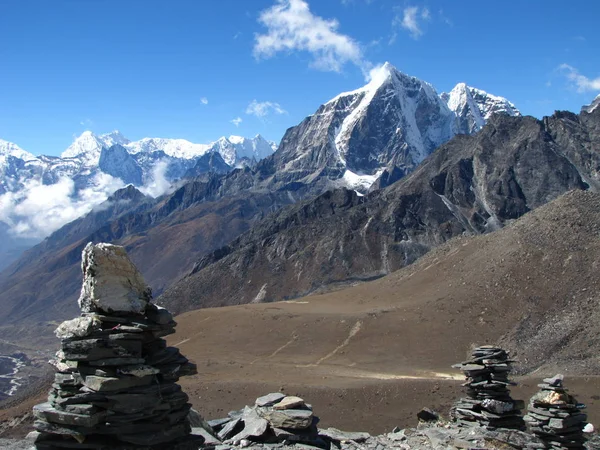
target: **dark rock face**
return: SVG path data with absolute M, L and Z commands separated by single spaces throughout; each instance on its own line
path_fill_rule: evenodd
M 289 129 L 282 140 L 279 149 L 273 156 L 273 164 L 277 170 L 273 173 L 272 183 L 278 187 L 294 182 L 313 183 L 317 181 L 322 185 L 332 186 L 331 182 L 342 177 L 346 170 L 359 174 L 372 175 L 389 165 L 395 165 L 409 172 L 438 146 L 454 136 L 454 115 L 429 84 L 400 72 L 386 64 L 378 78 L 357 91 L 342 94 L 323 105 L 312 115 L 295 127 Z
M 163 294 L 162 299 L 178 311 L 200 307 L 284 299 L 300 296 L 334 284 L 381 276 L 409 264 L 432 248 L 462 233 L 478 234 L 494 230 L 572 189 L 585 189 L 598 187 L 600 108 L 591 114 L 558 113 L 541 121 L 528 117 L 495 116 L 476 136 L 459 135 L 440 147 L 413 173 L 385 189 L 371 194 L 363 200 L 341 201 L 330 199 L 351 198 L 349 191 L 329 193 L 275 214 L 229 245 L 200 260 L 194 271 Z M 309 214 L 309 211 L 324 211 L 328 214 Z M 230 274 L 224 281 L 222 273 Z
M 99 161 L 99 169 L 103 172 L 121 179 L 124 183 L 140 186 L 143 184 L 143 178 L 144 174 L 142 169 L 134 158 L 125 148 L 117 144 L 107 148 L 102 148 Z
M 206 173 L 213 173 L 224 174 L 230 171 L 231 167 L 225 163 L 221 155 L 217 152 L 208 152 L 200 157 L 196 162 L 195 166 L 187 171 L 182 178 L 194 178 Z

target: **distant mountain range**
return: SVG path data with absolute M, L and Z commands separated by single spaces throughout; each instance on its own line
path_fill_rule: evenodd
M 2 231 L 8 237 L 0 242 L 0 269 L 6 266 L 23 250 L 62 226 L 88 212 L 105 200 L 117 189 L 132 184 L 153 197 L 163 194 L 181 179 L 192 178 L 210 172 L 225 173 L 241 166 L 254 165 L 263 158 L 272 154 L 276 147 L 275 143 L 267 141 L 260 134 L 251 139 L 237 136 L 223 137 L 211 144 L 197 144 L 181 139 L 146 138 L 132 142 L 117 131 L 99 136 L 87 130 L 73 142 L 59 157 L 49 156 L 35 156 L 10 142 L 0 140 L 0 223 L 4 223 Z
M 396 251 L 405 248 L 404 264 L 458 232 L 484 232 L 502 224 L 505 218 L 492 207 L 474 206 L 470 194 L 484 188 L 461 181 L 463 176 L 481 180 L 477 163 L 460 163 L 460 156 L 468 150 L 431 152 L 449 140 L 460 143 L 444 148 L 455 149 L 466 138 L 457 134 L 482 133 L 486 123 L 510 116 L 516 124 L 525 120 L 509 101 L 459 83 L 450 93 L 439 95 L 430 84 L 409 76 L 386 64 L 377 72 L 370 83 L 357 90 L 336 96 L 286 132 L 276 151 L 254 164 L 243 164 L 260 147 L 253 144 L 229 154 L 224 150 L 240 144 L 236 139 L 219 140 L 213 151 L 172 142 L 170 147 L 153 139 L 131 143 L 115 132 L 102 138 L 89 135 L 56 160 L 75 166 L 73 178 L 88 179 L 92 171 L 116 180 L 135 176 L 140 190 L 132 186 L 120 190 L 87 214 L 59 229 L 0 274 L 0 325 L 25 320 L 45 320 L 74 312 L 79 280 L 79 254 L 88 241 L 106 241 L 124 244 L 158 295 L 182 277 L 184 295 L 178 303 L 180 310 L 205 304 L 229 303 L 241 280 L 249 286 L 237 301 L 242 302 L 260 298 L 260 290 L 266 282 L 265 298 L 270 300 L 299 294 L 342 280 L 379 276 L 398 267 Z M 153 199 L 146 179 L 150 169 L 166 171 L 165 165 L 145 163 L 149 161 L 165 160 L 163 155 L 186 162 L 184 155 L 199 158 L 177 172 L 182 179 L 174 191 Z M 444 182 L 453 188 L 446 207 L 440 195 L 429 192 L 430 175 L 437 172 L 436 165 L 455 164 L 458 175 Z M 354 258 L 362 258 L 363 249 L 352 247 L 349 240 L 361 241 L 362 229 L 371 234 L 386 231 L 371 250 L 378 255 L 375 262 L 371 253 L 364 253 L 364 265 L 352 266 Z M 406 200 L 391 194 L 396 186 L 408 184 L 414 187 L 414 195 L 434 196 L 438 203 L 420 202 L 411 207 Z M 454 215 L 454 198 L 462 188 L 470 203 L 464 205 L 464 212 L 473 222 L 468 225 Z M 280 256 L 292 252 L 303 255 L 302 270 L 291 272 Z M 285 283 L 292 272 L 300 283 L 274 290 L 269 283 L 280 275 Z M 408 245 L 416 231 L 431 225 L 431 240 Z M 315 255 L 313 244 L 329 238 L 332 252 Z M 389 214 L 399 208 L 405 212 L 396 219 L 406 230 L 387 236 L 397 221 Z M 368 218 L 354 229 L 345 211 Z M 441 223 L 420 216 L 430 208 L 446 220 Z M 509 200 L 513 194 L 508 187 L 495 195 Z M 515 161 L 502 161 L 501 170 L 511 171 Z M 430 160 L 426 175 L 414 170 Z M 200 286 L 194 281 L 206 278 L 214 284 Z M 528 209 L 520 207 L 510 212 L 516 217 Z M 221 270 L 218 283 L 211 278 L 217 267 Z M 232 170 L 227 161 L 237 161 L 242 167 Z M 558 190 L 581 185 L 571 180 Z M 257 266 L 265 257 L 278 263 Z M 344 243 L 344 251 L 334 248 L 337 241 Z M 384 256 L 389 253 L 388 264 L 381 267 Z M 330 222 L 330 216 L 338 217 L 342 222 Z M 350 190 L 326 192 L 340 187 Z M 223 284 L 222 296 L 215 289 Z M 407 182 L 397 182 L 412 173 Z M 169 299 L 179 291 L 169 290 Z

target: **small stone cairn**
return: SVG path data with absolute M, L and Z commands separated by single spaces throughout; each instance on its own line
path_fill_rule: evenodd
M 217 439 L 212 441 L 211 436 L 205 435 L 206 444 L 218 444 L 257 448 L 250 445 L 255 444 L 275 445 L 279 449 L 281 445 L 289 446 L 299 445 L 303 448 L 338 448 L 341 441 L 363 442 L 370 438 L 369 433 L 357 432 L 346 432 L 331 428 L 320 431 L 317 427 L 318 419 L 313 413 L 312 406 L 299 397 L 276 392 L 257 398 L 253 406 L 247 406 L 242 410 L 230 412 L 226 418 L 208 421 L 212 433 Z
M 542 389 L 531 398 L 528 407 L 528 412 L 524 419 L 531 431 L 543 441 L 546 449 L 583 449 L 585 440 L 583 433 L 583 429 L 586 424 L 587 416 L 581 412 L 583 405 L 579 405 L 574 397 L 568 394 L 563 385 L 563 375 L 558 374 L 553 377 L 544 379 L 542 384 L 537 385 Z
M 196 366 L 179 353 L 177 348 L 167 346 L 163 337 L 173 333 L 176 324 L 168 310 L 151 303 L 151 292 L 137 269 L 129 259 L 123 247 L 107 244 L 90 244 L 84 248 L 82 257 L 83 283 L 79 303 L 82 313 L 80 317 L 63 322 L 54 332 L 61 340 L 61 349 L 50 362 L 57 370 L 47 403 L 36 405 L 33 411 L 36 420 L 33 427 L 39 432 L 34 445 L 41 450 L 67 449 L 109 449 L 113 450 L 146 449 L 197 449 L 203 438 L 190 434 L 188 397 L 176 383 L 180 376 L 196 374 Z
M 462 385 L 467 387 L 468 398 L 460 398 L 451 410 L 451 417 L 460 424 L 469 425 L 479 424 L 489 429 L 503 428 L 523 430 L 525 426 L 520 411 L 524 406 L 524 402 L 512 400 L 508 389 L 508 385 L 515 385 L 514 382 L 509 381 L 508 376 L 511 370 L 511 362 L 508 352 L 499 347 L 491 346 L 482 346 L 475 349 L 470 360 L 451 366 L 464 372 L 467 382 Z

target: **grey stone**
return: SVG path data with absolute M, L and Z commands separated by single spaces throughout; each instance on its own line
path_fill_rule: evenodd
M 257 410 L 259 415 L 267 420 L 272 427 L 292 429 L 306 429 L 313 423 L 313 413 L 309 410 L 299 410 L 295 409 L 281 410 L 275 410 L 264 408 L 260 408 Z
M 242 424 L 241 418 L 234 418 L 224 426 L 218 434 L 219 439 L 224 440 L 229 438 L 237 433 L 240 428 L 241 430 Z
M 257 406 L 263 407 L 270 406 L 271 406 L 277 403 L 287 396 L 286 395 L 278 392 L 276 393 L 271 393 L 264 396 L 262 396 L 256 399 L 255 404 Z
M 60 324 L 55 331 L 55 335 L 59 338 L 63 339 L 88 336 L 101 328 L 101 323 L 97 317 L 93 316 L 85 316 L 65 321 Z
M 558 374 L 550 378 L 547 378 L 543 379 L 543 382 L 553 387 L 562 387 L 563 381 L 564 379 L 564 375 L 560 374 Z
M 92 414 L 79 414 L 71 412 L 57 410 L 48 403 L 34 405 L 33 412 L 35 417 L 42 420 L 55 424 L 64 425 L 74 425 L 84 427 L 94 427 L 106 417 L 106 412 L 96 412 Z
M 84 385 L 90 389 L 96 392 L 116 391 L 128 389 L 132 387 L 149 385 L 153 382 L 154 378 L 153 376 L 149 376 L 137 377 L 133 376 L 109 377 L 87 376 L 84 380 Z
M 230 442 L 235 442 L 252 437 L 259 437 L 263 436 L 266 432 L 268 428 L 269 424 L 265 419 L 259 417 L 245 416 L 243 422 L 244 420 L 244 428 L 240 432 L 229 439 Z
M 143 314 L 151 297 L 151 292 L 140 273 L 131 261 L 123 247 L 105 243 L 95 244 L 89 243 L 84 249 L 82 255 L 82 262 L 83 280 L 81 294 L 78 302 L 82 312 L 92 312 L 96 311 L 110 313 L 119 312 Z
M 216 438 L 212 435 L 206 430 L 202 427 L 192 427 L 191 433 L 192 435 L 201 436 L 204 440 L 204 446 L 213 446 L 221 444 L 221 441 L 217 438 Z
M 298 409 L 305 406 L 305 402 L 302 398 L 295 396 L 286 396 L 281 400 L 274 405 L 273 409 L 277 410 L 294 409 Z
M 319 430 L 319 435 L 328 438 L 328 439 L 341 442 L 346 441 L 363 442 L 371 437 L 369 433 L 363 432 L 347 432 L 341 431 L 335 428 L 330 428 L 323 430 Z

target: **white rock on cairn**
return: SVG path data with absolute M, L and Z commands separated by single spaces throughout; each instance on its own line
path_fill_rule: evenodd
M 113 312 L 143 314 L 151 298 L 151 290 L 146 284 L 142 276 L 130 259 L 123 247 L 105 243 L 96 244 L 88 243 L 83 251 L 82 260 L 83 282 L 80 296 L 78 302 L 82 312 L 97 312 L 109 314 Z

